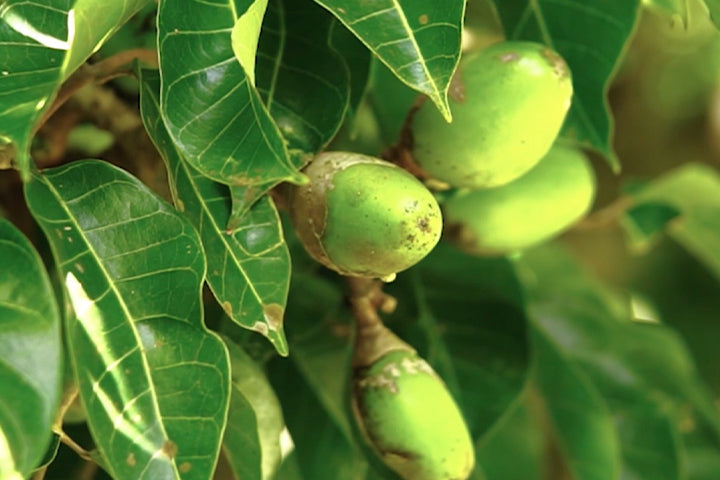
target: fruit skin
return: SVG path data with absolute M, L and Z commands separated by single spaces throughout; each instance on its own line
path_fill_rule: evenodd
M 296 232 L 306 249 L 318 261 L 343 275 L 392 278 L 396 272 L 409 268 L 427 255 L 438 242 L 442 229 L 441 211 L 434 197 L 415 177 L 395 165 L 373 157 L 347 152 L 325 152 L 315 158 L 304 172 L 311 181 L 306 185 L 290 188 L 289 203 L 292 221 Z
M 586 156 L 578 150 L 562 146 L 555 146 L 536 166 L 525 175 L 506 185 L 492 189 L 466 192 L 450 199 L 444 205 L 447 233 L 468 252 L 478 254 L 504 254 L 524 249 L 546 240 L 559 233 L 587 213 L 593 203 L 596 185 L 593 171 Z
M 365 351 L 375 351 L 363 357 L 369 361 L 374 358 L 367 366 L 357 366 L 359 355 L 355 355 L 352 391 L 352 406 L 357 425 L 365 441 L 380 458 L 384 464 L 406 480 L 465 480 L 474 468 L 474 447 L 469 433 L 459 409 L 443 382 L 429 365 L 411 347 L 400 340 L 383 326 L 378 348 L 366 347 Z M 386 335 L 392 336 L 395 342 L 387 341 Z
M 463 58 L 453 83 L 455 93 L 450 100 L 453 123 L 447 123 L 432 104 L 425 102 L 410 120 L 412 156 L 417 164 L 431 177 L 457 187 L 479 189 L 499 186 L 514 180 L 534 166 L 549 150 L 557 136 L 569 109 L 573 90 L 570 71 L 564 60 L 548 47 L 537 43 L 508 41 L 495 44 Z

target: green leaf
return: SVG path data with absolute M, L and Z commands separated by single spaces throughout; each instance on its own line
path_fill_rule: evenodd
M 613 424 L 613 418 L 603 399 L 582 370 L 578 366 L 541 328 L 533 328 L 533 347 L 535 355 L 535 376 L 558 438 L 561 449 L 566 457 L 569 470 L 577 480 L 613 480 L 617 478 L 620 470 L 620 447 Z
M 283 328 L 283 318 L 289 285 L 290 259 L 277 212 L 271 199 L 267 196 L 256 202 L 248 214 L 244 215 L 237 230 L 230 234 L 225 229 L 230 216 L 230 193 L 227 187 L 209 180 L 189 165 L 170 139 L 159 112 L 158 94 L 160 85 L 156 72 L 144 70 L 142 74 L 141 103 L 142 117 L 147 130 L 166 163 L 175 204 L 193 223 L 200 234 L 208 264 L 207 281 L 218 301 L 230 318 L 241 326 L 260 332 L 270 340 L 281 355 L 287 355 L 288 349 Z
M 358 0 L 314 0 L 329 10 L 369 48 L 400 79 L 412 88 L 428 96 L 435 104 L 447 120 L 452 120 L 447 97 L 447 92 L 460 55 L 460 40 L 465 7 L 465 0 L 447 0 L 441 3 L 431 0 L 385 0 L 374 2 L 365 2 Z
M 323 148 L 338 130 L 347 110 L 350 92 L 350 79 L 348 69 L 342 57 L 330 45 L 334 17 L 315 4 L 286 0 L 272 0 L 269 4 L 259 44 L 257 62 L 257 87 L 267 107 L 287 142 L 289 149 L 315 153 Z
M 200 290 L 205 268 L 199 237 L 188 221 L 136 179 L 120 169 L 100 161 L 82 161 L 33 175 L 26 187 L 28 206 L 48 237 L 76 316 L 67 318 L 65 328 L 76 377 L 91 431 L 112 476 L 117 479 L 160 478 L 193 480 L 209 479 L 214 469 L 224 429 L 229 396 L 230 375 L 227 352 L 221 340 L 204 328 Z
M 673 209 L 679 212 L 679 216 L 667 224 L 667 233 L 703 263 L 716 277 L 720 278 L 720 204 L 720 174 L 713 168 L 699 164 L 688 164 L 674 170 L 651 182 L 633 192 L 634 202 L 633 208 L 624 218 L 626 226 L 634 227 L 638 224 L 633 215 L 638 209 L 651 205 L 663 205 L 668 209 Z
M 546 448 L 546 440 L 539 421 L 534 415 L 526 393 L 522 401 L 509 410 L 493 431 L 485 437 L 476 449 L 477 463 L 482 466 L 488 480 L 544 480 Z
M 62 350 L 60 330 L 60 316 L 48 275 L 38 254 L 30 243 L 10 222 L 0 219 L 0 263 L 3 273 L 0 277 L 0 384 L 2 388 L 0 407 L 0 480 L 15 480 L 27 477 L 43 458 L 51 441 L 51 427 L 54 421 L 60 396 L 60 385 L 62 377 Z
M 389 69 L 378 61 L 373 61 L 371 68 L 371 84 L 367 95 L 368 101 L 376 115 L 385 146 L 395 145 L 400 139 L 401 131 L 408 113 L 418 96 L 416 92 L 412 90 L 398 80 Z
M 447 384 L 463 412 L 474 440 L 480 439 L 516 400 L 525 385 L 529 366 L 529 350 L 522 294 L 512 266 L 506 259 L 486 259 L 468 256 L 445 244 L 440 244 L 426 259 L 386 288 L 387 292 L 399 299 L 400 307 L 387 324 L 419 350 Z M 396 324 L 409 326 L 399 329 Z
M 557 347 L 558 351 L 589 381 L 588 386 L 600 393 L 608 410 L 612 413 L 623 460 L 623 478 L 653 478 L 673 480 L 682 478 L 682 453 L 679 449 L 678 433 L 682 416 L 690 415 L 698 421 L 711 426 L 717 438 L 720 433 L 718 413 L 696 371 L 689 354 L 677 335 L 666 326 L 633 321 L 630 313 L 612 292 L 591 279 L 563 252 L 548 246 L 527 253 L 518 263 L 518 270 L 529 292 L 529 309 L 535 328 Z M 552 389 L 553 397 L 548 397 L 548 403 L 560 402 L 581 411 L 586 408 L 583 402 L 567 402 L 562 392 Z
M 681 214 L 676 208 L 662 203 L 647 203 L 632 207 L 625 211 L 621 219 L 623 225 L 629 237 L 630 242 L 633 247 L 638 250 L 643 250 L 648 248 L 659 236 L 670 222 Z
M 361 102 L 366 90 L 369 79 L 372 56 L 371 52 L 348 30 L 336 19 L 334 19 L 330 28 L 330 47 L 342 56 L 348 69 L 350 77 L 350 96 L 348 108 L 349 116 L 353 115 Z
M 226 457 L 237 478 L 244 480 L 266 480 L 272 478 L 281 461 L 280 439 L 284 424 L 280 403 L 263 372 L 247 353 L 226 337 L 225 342 L 230 354 L 232 373 L 231 399 L 223 446 Z
M 269 376 L 282 405 L 284 417 L 295 446 L 294 453 L 303 478 L 315 480 L 364 480 L 368 466 L 354 443 L 351 424 L 347 383 L 349 378 L 351 353 L 349 311 L 342 309 L 342 294 L 337 285 L 324 279 L 305 274 L 294 274 L 290 290 L 294 293 L 288 301 L 288 334 L 293 352 L 289 360 L 275 358 L 269 364 Z
M 612 147 L 613 127 L 606 96 L 610 82 L 634 29 L 640 10 L 640 0 L 608 0 L 591 4 L 584 0 L 569 0 L 560 2 L 552 0 L 503 0 L 495 2 L 508 39 L 537 41 L 549 45 L 565 58 L 573 74 L 574 98 L 562 135 L 603 154 L 613 169 L 619 170 L 620 165 Z
M 245 12 L 238 18 L 232 30 L 231 37 L 231 42 L 234 53 L 243 68 L 248 79 L 251 84 L 255 86 L 255 69 L 256 55 L 261 28 L 267 7 L 268 0 L 257 0 L 252 2 Z
M 31 2 L 24 0 L 7 0 L 0 5 L 0 149 L 10 151 L 25 180 L 29 179 L 30 159 L 28 154 L 36 123 L 47 108 L 62 82 L 86 60 L 116 30 L 150 0 L 40 0 Z
M 161 112 L 167 129 L 176 146 L 186 160 L 204 175 L 220 183 L 240 186 L 274 185 L 282 181 L 303 182 L 305 177 L 298 172 L 290 160 L 281 133 L 234 53 L 231 40 L 232 32 L 241 15 L 248 7 L 249 1 L 229 0 L 212 3 L 200 0 L 162 0 L 159 6 L 158 18 L 159 58 L 162 82 L 161 99 Z

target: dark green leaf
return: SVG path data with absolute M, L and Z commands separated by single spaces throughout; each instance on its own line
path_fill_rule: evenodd
M 546 440 L 541 426 L 526 398 L 519 402 L 509 410 L 477 447 L 477 462 L 485 471 L 487 480 L 544 480 L 546 447 Z
M 388 325 L 412 343 L 444 379 L 463 411 L 473 438 L 480 439 L 512 404 L 524 387 L 529 367 L 529 351 L 522 295 L 512 266 L 506 259 L 484 259 L 468 256 L 442 243 L 419 265 L 385 289 L 400 300 L 400 308 Z M 416 307 L 406 309 L 412 301 Z
M 412 90 L 398 80 L 389 69 L 378 61 L 374 61 L 371 70 L 371 85 L 367 97 L 369 103 L 376 114 L 382 138 L 386 146 L 395 145 L 400 139 L 400 134 L 407 115 L 418 96 L 416 92 Z
M 223 443 L 224 452 L 228 461 L 235 473 L 236 478 L 243 480 L 262 480 L 272 478 L 280 463 L 281 457 L 280 438 L 284 425 L 280 404 L 265 375 L 256 363 L 238 346 L 226 338 L 226 345 L 230 354 L 232 373 L 231 401 L 228 416 L 228 422 Z
M 350 93 L 350 81 L 349 72 L 341 55 L 331 47 L 332 28 L 334 23 L 333 16 L 317 5 L 290 0 L 271 0 L 264 20 L 258 48 L 257 63 L 257 87 L 267 107 L 291 149 L 315 153 L 324 147 L 334 135 L 342 122 L 348 105 Z
M 675 207 L 660 203 L 646 203 L 629 208 L 624 214 L 622 218 L 622 223 L 628 234 L 631 245 L 640 250 L 645 249 L 663 232 L 669 222 L 681 214 Z
M 563 133 L 564 136 L 602 153 L 616 171 L 620 166 L 612 147 L 612 122 L 606 98 L 608 86 L 636 23 L 640 8 L 640 0 L 608 0 L 590 3 L 585 0 L 569 0 L 560 2 L 553 0 L 501 0 L 495 2 L 508 39 L 537 41 L 551 46 L 565 58 L 573 74 L 574 98 Z
M 276 184 L 284 180 L 299 182 L 304 178 L 291 163 L 281 133 L 252 83 L 252 74 L 244 70 L 233 50 L 231 39 L 237 22 L 241 21 L 244 44 L 251 45 L 259 33 L 261 17 L 240 17 L 254 2 L 231 0 L 211 3 L 199 0 L 164 0 L 160 3 L 158 17 L 160 70 L 162 79 L 161 110 L 168 132 L 184 158 L 206 176 L 224 184 L 251 186 Z
M 363 43 L 348 30 L 335 18 L 330 28 L 330 45 L 336 52 L 342 56 L 348 69 L 350 77 L 350 96 L 348 113 L 351 115 L 356 111 L 364 95 L 369 79 L 372 54 Z
M 533 329 L 533 346 L 536 364 L 535 376 L 558 438 L 561 449 L 566 457 L 567 466 L 577 480 L 615 480 L 620 472 L 620 447 L 613 424 L 613 418 L 603 399 L 582 370 L 578 366 L 542 329 Z
M 44 0 L 40 1 L 6 0 L 0 4 L 0 149 L 7 148 L 13 151 L 13 156 L 24 177 L 28 179 L 30 162 L 28 151 L 36 123 L 47 108 L 61 83 L 87 59 L 118 28 L 150 0 Z
M 699 164 L 688 164 L 670 172 L 634 192 L 635 207 L 631 212 L 648 205 L 663 205 L 668 209 L 673 209 L 679 212 L 679 217 L 667 224 L 667 233 L 705 264 L 716 277 L 720 278 L 720 215 L 720 174 L 713 168 Z M 635 220 L 631 216 L 628 220 Z
M 66 319 L 67 340 L 89 425 L 111 475 L 117 479 L 158 478 L 194 480 L 209 479 L 213 472 L 224 428 L 229 396 L 230 374 L 227 353 L 221 340 L 203 327 L 200 289 L 205 269 L 200 240 L 190 223 L 132 176 L 102 161 L 82 161 L 34 175 L 26 187 L 27 200 L 33 215 L 47 235 L 76 315 Z
M 460 56 L 460 43 L 465 4 L 465 0 L 448 0 L 441 2 L 430 0 L 385 0 L 374 2 L 366 2 L 359 0 L 314 0 L 329 10 L 364 43 L 372 50 L 375 55 L 393 71 L 395 75 L 412 88 L 429 96 L 449 122 L 451 116 L 447 96 L 448 87 Z
M 267 196 L 256 202 L 247 214 L 243 216 L 239 227 L 231 234 L 225 231 L 230 215 L 230 193 L 227 187 L 211 181 L 189 166 L 171 141 L 158 110 L 159 78 L 155 72 L 144 70 L 142 75 L 141 108 L 145 126 L 166 163 L 176 205 L 193 223 L 200 234 L 208 264 L 207 281 L 220 304 L 231 319 L 242 326 L 260 332 L 268 338 L 282 355 L 287 355 L 288 349 L 283 328 L 283 318 L 289 283 L 290 259 L 283 237 L 280 221 L 272 200 Z
M 0 219 L 0 263 L 3 272 L 0 276 L 0 383 L 2 391 L 0 405 L 0 479 L 24 479 L 41 461 L 51 440 L 51 427 L 55 417 L 60 395 L 60 385 L 63 373 L 60 327 L 60 317 L 48 275 L 38 254 L 28 240 L 8 221 Z
M 720 432 L 718 414 L 697 374 L 688 353 L 676 334 L 663 325 L 633 321 L 630 313 L 612 292 L 591 279 L 562 251 L 546 247 L 529 253 L 517 264 L 530 294 L 530 311 L 537 331 L 554 344 L 569 364 L 574 366 L 588 381 L 587 385 L 599 392 L 613 417 L 623 460 L 623 474 L 631 478 L 659 478 L 671 480 L 682 478 L 682 452 L 678 451 L 678 434 L 680 414 L 689 411 L 692 416 L 714 428 L 716 435 Z M 579 401 L 575 407 L 584 410 Z

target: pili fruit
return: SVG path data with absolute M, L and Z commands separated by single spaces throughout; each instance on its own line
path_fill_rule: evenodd
M 569 109 L 573 90 L 570 71 L 565 61 L 555 52 L 543 44 L 508 41 L 495 44 L 464 58 L 455 77 L 450 102 L 454 122 L 447 123 L 431 102 L 426 102 L 414 113 L 410 124 L 412 143 L 412 155 L 416 163 L 431 177 L 457 187 L 479 189 L 499 186 L 514 180 L 534 166 L 549 150 L 557 136 Z
M 295 230 L 306 249 L 317 261 L 344 275 L 391 279 L 398 272 L 406 269 L 418 262 L 432 250 L 438 241 L 442 230 L 441 211 L 433 195 L 412 175 L 391 163 L 369 156 L 344 152 L 326 152 L 315 158 L 305 171 L 310 180 L 307 185 L 291 188 L 289 198 L 291 217 Z
M 460 410 L 443 382 L 428 363 L 409 346 L 384 327 L 380 327 L 374 334 L 358 337 L 353 364 L 352 407 L 358 428 L 364 440 L 384 464 L 406 480 L 464 480 L 469 476 L 474 466 L 474 447 Z
M 446 225 L 449 235 L 468 252 L 478 254 L 503 254 L 524 249 L 548 239 L 561 232 L 587 213 L 593 203 L 595 192 L 595 177 L 587 158 L 581 151 L 557 145 L 528 173 L 506 185 L 486 190 L 470 191 L 449 199 L 444 205 Z

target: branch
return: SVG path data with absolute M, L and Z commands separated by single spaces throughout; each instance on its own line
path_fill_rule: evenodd
M 136 59 L 154 66 L 158 66 L 157 52 L 153 49 L 144 49 L 140 48 L 124 51 L 93 64 L 84 64 L 66 80 L 58 92 L 52 104 L 45 112 L 35 126 L 33 134 L 71 97 L 84 86 L 90 83 L 102 84 L 123 75 L 132 75 L 132 71 L 124 67 Z

